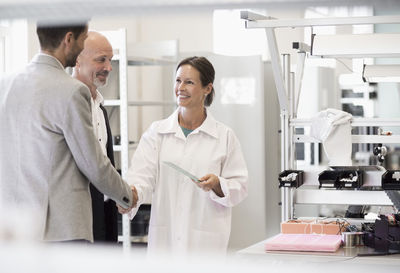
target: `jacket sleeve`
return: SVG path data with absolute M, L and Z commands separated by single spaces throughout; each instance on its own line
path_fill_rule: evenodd
M 159 148 L 157 144 L 157 133 L 155 129 L 156 126 L 154 122 L 150 127 L 142 136 L 138 146 L 132 158 L 130 167 L 127 174 L 127 180 L 130 185 L 134 185 L 136 187 L 138 195 L 138 205 L 129 214 L 130 220 L 134 217 L 138 209 L 141 204 L 151 202 L 152 194 L 155 188 L 157 175 L 158 175 L 158 166 Z
M 102 153 L 100 145 L 94 134 L 92 125 L 90 103 L 90 93 L 84 85 L 78 85 L 78 90 L 72 93 L 72 95 L 66 103 L 67 104 L 65 114 L 63 121 L 63 133 L 68 146 L 79 169 L 98 190 L 112 199 L 122 207 L 127 208 L 132 206 L 132 191 L 127 183 L 123 181 L 120 175 L 111 164 L 110 160 Z
M 229 130 L 227 134 L 227 154 L 225 159 L 222 163 L 222 168 L 221 173 L 219 177 L 221 187 L 225 197 L 220 197 L 216 195 L 213 191 L 210 191 L 210 198 L 216 202 L 224 206 L 228 207 L 232 207 L 238 204 L 247 197 L 248 191 L 247 192 L 248 180 L 248 172 L 239 141 L 232 130 Z

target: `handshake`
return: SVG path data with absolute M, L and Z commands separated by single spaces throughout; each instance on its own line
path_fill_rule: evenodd
M 131 185 L 132 194 L 133 198 L 132 206 L 131 207 L 126 209 L 118 205 L 117 205 L 119 213 L 124 214 L 128 213 L 134 208 L 137 206 L 138 198 L 137 190 L 136 190 L 135 186 Z

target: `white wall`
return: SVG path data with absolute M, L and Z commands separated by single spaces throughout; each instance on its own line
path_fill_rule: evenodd
M 233 208 L 231 235 L 229 245 L 231 250 L 243 248 L 266 237 L 266 200 L 265 146 L 266 142 L 265 133 L 265 115 L 263 73 L 264 69 L 260 55 L 243 57 L 216 55 L 206 56 L 212 62 L 216 72 L 214 86 L 216 93 L 214 100 L 209 110 L 215 118 L 233 129 L 240 142 L 249 174 L 248 197 L 237 206 Z
M 29 58 L 28 54 L 28 50 L 31 44 L 29 37 L 28 28 L 28 24 L 27 20 L 19 19 L 8 21 L 4 29 L 8 30 L 5 39 L 5 46 L 4 50 L 5 56 L 4 68 L 6 73 L 10 73 L 20 69 L 24 67 L 28 62 Z
M 28 53 L 28 59 L 26 60 L 30 61 L 33 57 L 36 54 L 40 51 L 40 47 L 38 38 L 36 32 L 36 22 L 31 20 L 28 20 L 27 29 L 27 37 L 28 37 L 27 41 L 28 45 L 27 50 L 28 50 L 27 55 Z
M 212 52 L 212 11 L 205 11 L 197 12 L 191 11 L 193 12 L 180 12 L 164 14 L 157 14 L 153 16 L 148 16 L 140 18 L 140 25 L 138 31 L 140 32 L 139 36 L 142 41 L 151 41 L 177 39 L 179 40 L 180 48 L 180 52 L 207 51 Z

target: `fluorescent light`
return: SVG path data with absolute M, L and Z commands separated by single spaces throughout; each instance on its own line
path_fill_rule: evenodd
M 400 82 L 400 65 L 366 65 L 364 66 L 363 75 L 363 80 L 367 82 Z
M 314 35 L 312 41 L 311 55 L 316 56 L 336 58 L 357 58 L 380 57 L 400 57 L 400 33 L 376 33 L 374 34 L 359 34 L 337 35 Z

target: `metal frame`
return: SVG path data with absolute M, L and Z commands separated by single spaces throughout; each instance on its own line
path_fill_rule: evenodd
M 246 28 L 268 28 L 272 29 L 277 28 L 308 27 L 323 26 L 355 25 L 369 24 L 385 24 L 400 23 L 400 16 L 374 16 L 352 17 L 338 17 L 322 18 L 300 19 L 280 19 L 278 20 L 274 18 L 265 16 L 250 12 L 245 11 L 241 13 L 241 18 L 246 20 Z
M 301 85 L 307 46 L 297 44 L 298 54 L 298 64 L 295 81 L 290 72 L 290 57 L 287 53 L 282 55 L 282 66 L 277 45 L 275 33 L 275 28 L 300 27 L 364 24 L 373 24 L 400 23 L 400 16 L 382 16 L 331 18 L 305 19 L 289 19 L 281 20 L 246 11 L 241 11 L 241 18 L 246 20 L 246 28 L 265 28 L 271 59 L 272 68 L 277 90 L 281 114 L 281 170 L 296 169 L 296 163 L 294 149 L 296 142 L 320 142 L 306 135 L 296 135 L 293 130 L 297 127 L 311 126 L 311 120 L 300 119 L 296 119 L 297 108 L 300 95 Z M 368 204 L 391 205 L 391 201 L 386 197 L 382 191 L 340 191 L 332 190 L 328 191 L 304 188 L 296 189 L 281 187 L 281 220 L 286 221 L 294 216 L 294 203 L 322 204 L 361 204 L 359 203 Z M 352 143 L 400 143 L 400 136 L 363 135 L 352 135 Z M 352 126 L 400 126 L 400 119 L 352 119 Z
M 388 64 L 384 65 L 364 65 L 362 75 L 363 81 L 368 82 L 400 82 L 400 65 L 391 64 Z
M 388 58 L 396 58 L 400 57 L 400 48 L 397 46 L 400 42 L 400 33 L 370 33 L 368 34 L 359 34 L 313 35 L 312 38 L 311 50 L 310 52 L 312 56 L 328 58 L 371 58 L 375 57 Z
M 114 50 L 118 52 L 113 59 L 118 60 L 119 72 L 119 99 L 111 100 L 105 100 L 104 104 L 107 106 L 117 106 L 120 110 L 120 132 L 121 138 L 120 145 L 114 145 L 114 151 L 117 151 L 121 153 L 121 175 L 123 179 L 126 179 L 129 163 L 129 150 L 128 127 L 128 113 L 127 92 L 128 88 L 127 75 L 127 49 L 126 28 L 113 31 L 106 31 L 102 32 L 110 41 Z M 130 234 L 130 218 L 126 215 L 122 215 L 122 239 L 124 251 L 129 252 L 131 247 Z
M 140 66 L 155 65 L 157 66 L 176 65 L 179 49 L 177 40 L 163 41 L 155 44 L 135 44 L 130 46 L 130 50 L 134 45 L 134 51 L 138 56 L 128 56 L 127 47 L 127 32 L 125 28 L 113 31 L 102 31 L 101 33 L 106 36 L 113 46 L 114 55 L 113 60 L 118 61 L 119 71 L 119 99 L 104 100 L 104 105 L 108 106 L 119 107 L 120 111 L 120 132 L 121 138 L 120 145 L 113 145 L 115 152 L 120 152 L 121 164 L 121 176 L 125 180 L 129 166 L 129 150 L 136 148 L 138 144 L 129 144 L 128 127 L 128 107 L 145 106 L 173 106 L 177 103 L 173 101 L 128 101 L 128 86 L 127 73 L 128 66 Z M 122 215 L 122 236 L 119 236 L 118 240 L 123 242 L 123 248 L 126 253 L 130 251 L 132 242 L 144 242 L 148 238 L 136 238 L 131 236 L 130 223 L 130 218 L 126 215 Z M 144 57 L 139 56 L 148 56 L 155 52 L 164 54 L 162 56 Z
M 112 45 L 114 52 L 118 53 L 114 55 L 113 59 L 118 61 L 119 71 L 119 99 L 109 100 L 104 101 L 104 106 L 112 106 L 119 107 L 120 111 L 120 137 L 121 135 L 120 145 L 113 145 L 114 152 L 120 152 L 121 176 L 125 181 L 129 165 L 129 150 L 128 127 L 128 97 L 127 92 L 128 92 L 127 69 L 128 64 L 127 51 L 127 35 L 125 27 L 114 31 L 103 31 L 102 34 L 106 36 Z M 122 236 L 123 248 L 125 252 L 129 252 L 131 247 L 130 230 L 130 218 L 126 215 L 122 215 Z
M 129 161 L 129 156 L 128 121 L 128 109 L 127 99 L 128 101 L 127 93 L 128 89 L 127 72 L 127 48 L 126 29 L 119 29 L 120 43 L 119 53 L 121 57 L 119 60 L 119 76 L 120 98 L 120 124 L 121 146 L 121 175 L 123 179 L 125 179 L 128 171 Z M 122 216 L 122 225 L 123 247 L 124 251 L 129 251 L 131 247 L 130 234 L 130 220 L 127 214 Z

